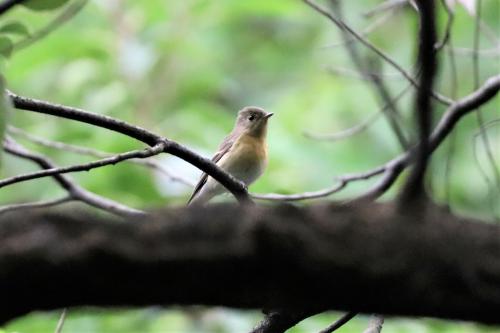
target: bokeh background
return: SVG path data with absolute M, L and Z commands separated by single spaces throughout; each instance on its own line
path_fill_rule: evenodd
M 316 190 L 331 186 L 338 175 L 372 169 L 402 152 L 384 117 L 375 118 L 366 130 L 344 140 L 333 142 L 314 140 L 305 135 L 335 133 L 370 119 L 380 109 L 381 103 L 371 86 L 356 72 L 337 28 L 298 0 L 215 1 L 201 0 L 172 1 L 90 0 L 78 11 L 73 9 L 81 2 L 70 0 L 66 6 L 47 11 L 32 11 L 20 6 L 0 18 L 0 25 L 21 21 L 27 30 L 0 34 L 15 44 L 13 52 L 1 65 L 8 88 L 19 94 L 81 108 L 125 120 L 177 141 L 208 157 L 232 127 L 237 111 L 247 105 L 260 106 L 276 114 L 270 121 L 269 136 L 270 163 L 266 173 L 250 188 L 253 193 L 292 193 Z M 493 219 L 499 216 L 498 193 L 491 190 L 481 170 L 492 180 L 492 174 L 483 147 L 475 137 L 478 129 L 475 117 L 469 116 L 458 125 L 449 178 L 445 170 L 449 147 L 445 143 L 434 156 L 428 182 L 438 203 L 448 202 L 453 210 L 463 214 Z M 246 332 L 260 320 L 259 311 L 238 311 L 227 309 L 210 309 L 195 318 L 179 309 L 148 308 L 144 309 L 70 309 L 63 332 Z M 184 181 L 180 182 L 137 165 L 125 163 L 71 176 L 87 189 L 131 206 L 144 209 L 163 206 L 184 204 L 200 174 L 197 169 L 170 155 L 155 158 Z M 363 16 L 380 1 L 343 1 L 344 19 L 410 71 L 415 70 L 417 14 L 410 4 L 369 17 Z M 474 89 L 471 48 L 473 39 L 476 1 L 447 1 L 454 7 L 455 19 L 451 36 L 454 49 L 443 48 L 435 89 L 449 96 L 463 97 Z M 40 137 L 110 152 L 119 152 L 140 148 L 142 144 L 121 135 L 72 121 L 13 110 L 8 123 Z M 500 0 L 483 0 L 482 5 L 479 65 L 481 82 L 500 71 Z M 500 332 L 500 328 L 427 319 L 396 319 L 387 319 L 383 332 Z M 0 190 L 0 204 L 56 198 L 63 193 L 49 178 L 18 184 Z M 54 331 L 60 311 L 29 314 L 0 329 L 2 333 L 38 333 Z M 39 146 L 17 135 L 18 140 L 31 149 L 44 153 L 62 165 L 81 163 L 94 158 Z M 500 148 L 499 103 L 494 101 L 482 108 L 494 151 L 497 155 Z M 315 332 L 333 322 L 340 314 L 330 312 L 307 319 L 289 332 Z M 413 90 L 396 103 L 401 113 L 401 122 L 408 137 L 413 137 L 412 118 Z M 36 169 L 33 164 L 4 155 L 1 173 L 3 178 Z M 394 96 L 408 84 L 393 68 L 382 63 L 379 69 Z M 356 182 L 332 197 L 339 200 L 360 193 L 376 180 Z M 362 332 L 370 317 L 360 316 L 342 328 L 341 332 Z M 62 16 L 55 30 L 31 43 L 22 42 Z M 439 37 L 443 34 L 447 16 L 443 6 L 438 3 Z M 457 88 L 453 85 L 450 52 L 454 55 L 457 69 Z M 446 109 L 436 103 L 436 119 Z M 371 55 L 364 47 L 358 47 L 362 55 Z M 390 190 L 381 200 L 389 199 L 395 192 Z

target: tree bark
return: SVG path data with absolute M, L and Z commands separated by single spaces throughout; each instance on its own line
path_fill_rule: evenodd
M 188 208 L 170 209 L 154 213 L 149 217 L 133 218 L 124 222 L 79 212 L 34 212 L 6 213 L 0 216 L 0 319 L 4 322 L 32 311 L 85 305 L 104 306 L 188 305 L 193 304 L 220 305 L 238 308 L 281 309 L 296 311 L 313 309 L 355 311 L 385 315 L 426 316 L 500 324 L 500 226 L 451 215 L 433 206 L 428 208 L 425 214 L 398 214 L 391 204 L 367 204 L 340 207 L 325 204 L 299 208 L 285 205 L 276 207 L 216 205 L 205 208 Z

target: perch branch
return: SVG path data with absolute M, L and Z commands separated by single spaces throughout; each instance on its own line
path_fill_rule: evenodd
M 426 223 L 415 223 L 415 217 L 410 214 L 401 214 L 391 205 L 364 204 L 353 206 L 314 205 L 300 208 L 285 205 L 272 207 L 233 205 L 212 205 L 206 208 L 182 208 L 166 210 L 118 224 L 114 219 L 97 216 L 43 212 L 19 212 L 0 215 L 0 309 L 0 321 L 4 322 L 32 311 L 81 306 L 206 305 L 220 305 L 238 308 L 258 308 L 296 310 L 320 309 L 315 311 L 337 310 L 405 316 L 425 316 L 500 324 L 500 250 L 500 226 L 471 219 L 460 218 L 434 206 L 430 207 L 422 218 Z
M 163 141 L 165 145 L 164 152 L 178 157 L 198 168 L 215 179 L 237 198 L 242 203 L 251 201 L 251 200 L 244 183 L 238 180 L 220 168 L 208 158 L 204 158 L 178 143 L 164 138 L 142 128 L 108 116 L 96 114 L 79 109 L 20 96 L 9 91 L 8 94 L 12 101 L 15 108 L 22 110 L 30 111 L 78 121 L 111 130 L 125 135 L 145 143 L 150 146 L 154 146 Z

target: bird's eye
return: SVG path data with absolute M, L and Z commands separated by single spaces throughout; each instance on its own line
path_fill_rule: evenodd
M 249 121 L 253 121 L 255 118 L 255 116 L 254 115 L 250 115 L 248 118 Z

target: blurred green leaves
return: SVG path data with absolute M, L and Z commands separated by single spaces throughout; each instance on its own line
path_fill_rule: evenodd
M 78 107 L 125 120 L 187 145 L 208 157 L 232 127 L 237 110 L 246 105 L 261 106 L 276 113 L 270 122 L 269 135 L 270 164 L 265 174 L 251 187 L 251 191 L 289 193 L 317 190 L 331 185 L 337 175 L 370 169 L 394 157 L 399 150 L 385 121 L 381 118 L 367 130 L 344 141 L 318 142 L 304 137 L 303 132 L 334 133 L 363 122 L 380 107 L 366 83 L 352 76 L 328 73 L 325 68 L 353 69 L 352 64 L 343 47 L 337 29 L 298 1 L 272 1 L 196 0 L 176 1 L 154 0 L 91 1 L 74 17 L 63 13 L 79 2 L 32 0 L 10 12 L 0 26 L 0 53 L 10 57 L 4 73 L 12 90 L 20 94 Z M 70 176 L 87 189 L 135 207 L 145 208 L 185 203 L 191 188 L 135 165 L 121 164 Z M 180 311 L 150 310 L 110 311 L 77 309 L 69 312 L 66 332 L 124 332 L 132 326 L 136 332 L 172 333 L 210 331 L 196 327 Z M 14 111 L 10 123 L 41 137 L 111 152 L 140 148 L 134 140 L 76 122 Z M 464 119 L 459 128 L 451 180 L 453 210 L 476 215 L 489 213 L 485 192 L 472 156 L 471 138 L 477 127 L 474 120 Z M 409 8 L 396 12 L 367 36 L 409 70 L 414 63 L 416 12 Z M 394 320 L 387 320 L 385 333 L 486 332 L 486 328 L 442 322 Z M 17 185 L 0 191 L 0 203 L 7 203 L 48 199 L 60 194 L 60 190 L 48 180 Z M 35 333 L 53 332 L 59 313 L 32 314 L 7 326 L 6 332 Z M 346 19 L 361 32 L 382 17 L 366 18 L 361 14 L 379 4 L 378 0 L 344 1 Z M 463 6 L 456 6 L 453 41 L 456 46 L 470 47 L 472 19 Z M 23 141 L 29 148 L 47 155 L 62 165 L 86 162 L 91 158 L 39 146 Z M 440 148 L 433 158 L 433 189 L 438 201 L 443 199 L 445 149 Z M 470 56 L 456 53 L 459 81 L 458 97 L 468 94 L 471 88 Z M 334 321 L 337 315 L 325 314 L 306 321 L 290 332 L 305 333 L 318 331 Z M 197 169 L 170 156 L 157 159 L 176 173 L 195 182 Z M 498 32 L 500 1 L 484 0 L 484 23 Z M 436 89 L 450 96 L 450 67 L 444 51 Z M 5 155 L 3 177 L 32 170 L 32 165 Z M 481 57 L 481 80 L 498 71 L 498 57 Z M 407 83 L 383 66 L 391 92 L 395 95 Z M 338 200 L 368 188 L 373 180 L 353 184 L 333 198 Z M 29 36 L 37 36 L 37 31 L 45 32 L 32 44 L 11 54 L 12 45 Z M 410 119 L 413 102 L 411 92 L 399 102 L 403 118 Z M 363 332 L 367 319 L 361 317 L 344 327 L 341 332 Z M 260 314 L 239 312 L 249 329 L 259 320 Z M 223 314 L 218 332 L 241 332 L 230 327 L 231 318 Z M 492 103 L 484 107 L 484 115 L 493 119 L 498 104 Z M 491 131 L 492 142 L 500 142 L 500 131 Z M 497 47 L 482 35 L 484 48 Z M 445 23 L 446 13 L 439 6 L 440 21 Z M 57 15 L 70 19 L 63 26 Z
M 28 28 L 23 24 L 15 21 L 16 22 L 11 22 L 6 24 L 2 26 L 0 26 L 0 34 L 12 34 L 16 35 L 25 36 L 25 37 L 30 35 Z
M 13 21 L 0 26 L 0 56 L 3 56 L 5 58 L 9 58 L 14 50 L 14 43 L 12 39 L 14 37 L 28 37 L 30 34 L 28 28 L 22 23 L 18 21 Z
M 5 36 L 0 35 L 0 56 L 2 56 L 5 58 L 9 58 L 12 53 L 13 49 L 13 43 L 11 39 Z
M 32 10 L 38 11 L 43 10 L 52 10 L 62 6 L 70 0 L 30 0 L 22 3 L 24 6 Z

